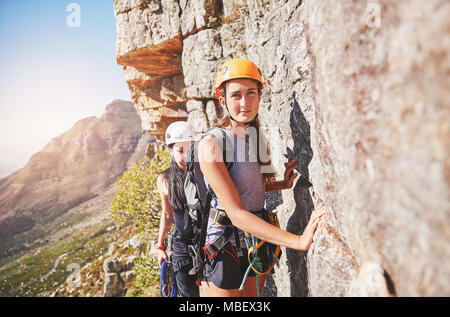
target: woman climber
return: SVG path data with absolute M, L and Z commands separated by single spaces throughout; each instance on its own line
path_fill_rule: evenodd
M 188 274 L 193 267 L 193 263 L 189 248 L 193 247 L 192 246 L 193 229 L 191 223 L 184 223 L 191 220 L 184 217 L 185 198 L 183 185 L 185 172 L 185 161 L 186 151 L 193 142 L 193 136 L 187 122 L 182 121 L 178 121 L 171 124 L 166 130 L 165 139 L 171 153 L 171 158 L 170 167 L 163 172 L 157 179 L 157 187 L 161 197 L 162 203 L 162 212 L 159 230 L 158 245 L 158 262 L 160 266 L 163 260 L 169 263 L 164 242 L 168 237 L 169 232 L 174 224 L 173 231 L 172 244 L 173 248 L 171 265 L 176 283 L 177 295 L 183 297 L 199 297 L 199 290 L 196 284 L 196 276 Z
M 313 236 L 323 212 L 316 210 L 312 212 L 309 222 L 300 236 L 281 229 L 269 222 L 264 208 L 266 192 L 291 188 L 297 174 L 294 170 L 297 166 L 294 159 L 285 164 L 286 169 L 283 181 L 275 181 L 269 153 L 269 146 L 259 126 L 258 113 L 263 84 L 261 73 L 255 64 L 245 59 L 231 59 L 218 70 L 216 78 L 216 95 L 221 105 L 226 108 L 227 114 L 220 127 L 232 142 L 234 161 L 229 171 L 224 163 L 223 150 L 213 136 L 206 136 L 199 142 L 198 151 L 200 167 L 207 183 L 215 194 L 211 201 L 211 212 L 213 216 L 209 219 L 204 250 L 207 255 L 207 260 L 204 265 L 204 279 L 201 283 L 203 296 L 248 296 L 252 297 L 262 293 L 264 282 L 264 275 L 257 275 L 258 269 L 248 270 L 250 264 L 256 267 L 254 261 L 262 241 L 266 241 L 266 245 L 272 244 L 298 250 L 308 250 L 312 242 Z M 226 230 L 229 230 L 228 239 L 222 239 Z M 246 256 L 250 249 L 255 257 Z M 216 221 L 219 217 L 223 221 Z M 228 222 L 222 218 L 229 218 Z

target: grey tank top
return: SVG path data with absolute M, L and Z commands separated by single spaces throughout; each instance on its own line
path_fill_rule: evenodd
M 251 152 L 248 140 L 236 137 L 228 130 L 224 129 L 233 145 L 234 153 L 234 162 L 229 172 L 230 176 L 234 183 L 238 191 L 243 208 L 250 211 L 258 211 L 264 208 L 265 202 L 265 187 L 263 175 L 260 166 L 256 159 L 256 154 Z M 206 240 L 206 243 L 212 243 L 220 236 L 225 227 L 217 225 L 209 218 Z M 224 210 L 219 200 L 215 196 L 210 203 L 212 208 Z M 244 240 L 244 234 L 240 229 L 239 231 L 241 246 L 245 247 Z M 230 239 L 233 244 L 235 244 L 234 234 Z M 205 177 L 205 183 L 208 187 L 208 183 Z

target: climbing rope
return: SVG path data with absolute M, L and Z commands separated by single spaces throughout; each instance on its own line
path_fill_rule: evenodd
M 257 262 L 261 263 L 259 262 L 261 261 L 255 261 L 255 259 L 259 259 L 258 254 L 257 256 L 258 248 L 256 247 L 257 245 L 257 243 L 255 243 L 256 238 L 252 235 L 252 243 L 255 251 L 254 254 L 254 261 L 252 261 L 252 263 L 255 262 L 253 265 L 257 265 L 259 263 Z M 258 275 L 260 274 L 256 273 L 255 275 L 256 277 L 256 281 L 257 297 L 261 297 L 259 295 L 259 290 Z M 262 268 L 262 263 L 261 266 Z
M 175 284 L 175 279 L 173 275 L 173 271 L 171 269 L 170 264 L 169 264 L 164 260 L 163 260 L 161 265 L 160 276 L 160 293 L 162 297 L 177 297 L 176 285 Z
M 248 259 L 249 265 L 244 275 L 242 282 L 240 286 L 239 291 L 243 291 L 242 290 L 251 268 L 255 272 L 256 278 L 256 285 L 257 295 L 259 298 L 260 294 L 259 285 L 258 281 L 259 275 L 265 275 L 271 272 L 278 260 L 281 255 L 281 251 L 279 246 L 275 246 L 268 244 L 265 245 L 266 241 L 260 240 L 251 234 L 245 233 L 245 241 L 248 251 Z M 279 223 L 276 214 L 272 212 L 268 212 L 267 217 L 268 222 L 278 227 L 279 227 Z M 264 246 L 261 250 L 262 250 L 262 255 L 258 256 L 258 249 Z M 261 256 L 265 259 L 264 266 L 261 260 Z
M 247 233 L 245 236 L 245 242 L 249 250 L 255 250 L 253 260 L 250 262 L 249 260 L 249 265 L 244 275 L 242 282 L 240 286 L 239 291 L 242 291 L 243 288 L 249 273 L 252 268 L 254 269 L 256 277 L 256 281 L 257 297 L 260 297 L 259 290 L 258 275 L 259 275 L 255 268 L 261 270 L 262 264 L 259 259 L 257 255 L 257 238 L 256 238 L 252 235 L 250 235 L 252 240 L 252 242 L 250 242 L 249 236 Z

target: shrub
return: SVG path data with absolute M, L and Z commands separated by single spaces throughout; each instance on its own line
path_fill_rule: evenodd
M 158 226 L 159 222 L 161 206 L 160 196 L 157 190 L 157 176 L 164 170 L 169 167 L 169 163 L 170 155 L 168 151 L 158 150 L 154 158 L 150 159 L 147 157 L 135 164 L 121 176 L 117 180 L 118 187 L 115 198 L 111 207 L 111 211 L 114 221 L 121 227 L 130 222 L 136 223 L 138 232 L 142 238 L 149 237 Z
M 139 289 L 144 289 L 156 284 L 159 282 L 159 267 L 157 262 L 155 258 L 151 256 L 147 256 L 136 258 L 135 260 L 133 269 L 135 273 L 136 279 L 134 285 Z

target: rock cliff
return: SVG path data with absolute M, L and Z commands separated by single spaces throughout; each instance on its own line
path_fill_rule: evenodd
M 260 116 L 272 147 L 272 160 L 281 176 L 283 171 L 283 153 L 288 153 L 299 161 L 299 172 L 310 180 L 314 187 L 306 188 L 298 181 L 292 190 L 267 195 L 267 207 L 277 211 L 283 228 L 296 233 L 301 233 L 313 208 L 322 208 L 328 215 L 318 228 L 313 245 L 307 253 L 286 250 L 267 290 L 269 296 L 450 296 L 450 257 L 449 188 L 450 109 L 448 96 L 450 63 L 448 52 L 450 37 L 450 3 L 441 0 L 419 1 L 379 1 L 244 0 L 114 0 L 117 29 L 117 62 L 123 66 L 132 98 L 144 129 L 161 140 L 167 125 L 176 120 L 187 120 L 193 123 L 197 133 L 208 130 L 224 114 L 214 97 L 214 74 L 222 62 L 234 57 L 247 57 L 261 68 L 265 84 L 261 105 Z M 90 136 L 93 144 L 99 144 L 95 136 Z

